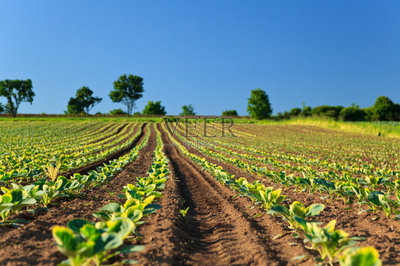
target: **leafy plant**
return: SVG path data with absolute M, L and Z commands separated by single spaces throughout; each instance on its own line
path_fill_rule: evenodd
M 307 207 L 306 207 L 301 203 L 297 201 L 295 201 L 289 206 L 289 210 L 286 206 L 278 205 L 272 206 L 269 212 L 271 214 L 278 214 L 285 218 L 289 223 L 291 229 L 295 229 L 299 227 L 301 226 L 298 222 L 299 219 L 304 220 L 309 217 L 319 215 L 322 210 L 324 209 L 324 205 L 322 204 L 313 204 Z
M 0 196 L 0 216 L 2 220 L 1 225 L 18 225 L 25 222 L 22 220 L 17 220 L 7 221 L 8 217 L 13 213 L 17 212 L 24 208 L 36 203 L 36 199 L 32 197 L 33 192 L 31 191 L 36 189 L 34 185 L 30 185 L 24 187 L 9 189 L 2 187 L 1 189 L 4 194 Z
M 121 218 L 123 217 L 104 223 L 93 224 L 83 219 L 75 219 L 70 221 L 67 227 L 56 226 L 52 232 L 58 248 L 61 253 L 68 257 L 68 260 L 63 264 L 70 265 L 90 265 L 93 263 L 96 265 L 100 265 L 116 255 L 129 251 L 138 251 L 144 248 L 143 246 L 137 246 L 133 249 L 133 247 L 116 250 L 123 244 L 123 240 L 131 232 L 134 227 L 134 223 L 127 218 Z

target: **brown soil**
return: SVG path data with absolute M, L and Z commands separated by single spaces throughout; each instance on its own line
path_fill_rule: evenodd
M 365 237 L 365 240 L 359 242 L 359 246 L 373 246 L 377 249 L 384 264 L 391 265 L 396 265 L 400 263 L 400 224 L 392 218 L 387 218 L 383 212 L 379 212 L 375 214 L 369 212 L 365 212 L 359 215 L 360 209 L 359 204 L 346 205 L 339 199 L 332 199 L 327 197 L 328 193 L 318 193 L 312 194 L 301 191 L 297 188 L 292 186 L 288 187 L 273 182 L 264 178 L 262 180 L 266 186 L 272 186 L 278 188 L 282 188 L 283 195 L 286 195 L 289 203 L 295 200 L 299 201 L 306 205 L 317 203 L 321 203 L 325 205 L 325 209 L 316 219 L 319 221 L 326 223 L 333 219 L 337 219 L 337 228 L 342 229 L 347 232 L 352 236 L 356 236 Z M 190 146 L 186 145 L 186 147 L 190 152 L 207 159 L 207 161 L 221 166 L 230 173 L 238 177 L 246 177 L 250 182 L 261 178 L 251 174 L 246 171 L 235 166 L 212 158 L 204 154 Z M 178 142 L 182 143 L 179 139 L 175 138 Z M 379 219 L 372 221 L 377 216 Z
M 139 156 L 136 161 L 128 165 L 121 173 L 116 176 L 108 183 L 88 191 L 80 197 L 69 201 L 60 203 L 60 206 L 53 207 L 50 211 L 33 216 L 30 223 L 17 229 L 1 228 L 0 251 L 0 265 L 56 265 L 66 258 L 56 249 L 52 236 L 52 228 L 56 225 L 65 225 L 70 220 L 76 218 L 83 218 L 92 221 L 96 218 L 92 217 L 92 213 L 111 201 L 118 201 L 118 195 L 126 184 L 136 182 L 136 177 L 146 175 L 152 161 L 153 152 L 156 145 L 156 137 L 154 129 L 151 127 L 151 134 L 148 144 L 140 151 Z M 142 135 L 140 142 L 144 137 Z M 139 140 L 134 142 L 139 143 Z
M 253 216 L 261 212 L 256 208 L 250 208 L 254 204 L 249 200 L 242 197 L 235 197 L 236 193 L 222 185 L 183 155 L 178 148 L 168 139 L 167 135 L 163 132 L 163 141 L 165 145 L 165 152 L 170 162 L 171 175 L 166 185 L 165 191 L 160 203 L 164 207 L 154 215 L 147 218 L 147 224 L 140 227 L 139 232 L 145 236 L 140 243 L 145 245 L 146 249 L 142 252 L 131 257 L 139 260 L 140 264 L 147 265 L 231 265 L 273 265 L 302 264 L 306 265 L 312 263 L 310 251 L 304 249 L 301 240 L 292 238 L 284 226 L 280 223 L 280 219 L 267 215 L 256 218 Z M 305 259 L 298 261 L 290 260 L 298 255 L 310 255 Z M 185 218 L 180 214 L 179 209 L 185 209 L 189 206 L 189 210 Z M 273 237 L 281 234 L 283 236 L 272 241 Z

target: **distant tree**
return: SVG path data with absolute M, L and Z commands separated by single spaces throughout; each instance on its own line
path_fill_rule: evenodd
M 35 94 L 32 89 L 32 82 L 30 79 L 24 80 L 10 80 L 6 79 L 8 80 L 0 81 L 0 96 L 6 97 L 8 102 L 5 108 L 7 112 L 11 114 L 15 117 L 17 114 L 18 109 L 22 101 L 23 102 L 28 102 L 32 104 Z
M 222 116 L 238 116 L 238 114 L 236 110 L 227 110 L 222 112 Z
M 372 121 L 399 121 L 400 119 L 400 105 L 392 102 L 392 100 L 385 96 L 381 96 L 376 99 L 376 101 L 374 105 L 373 105 L 371 109 L 372 113 L 370 117 Z
M 299 116 L 301 114 L 302 110 L 299 108 L 294 108 L 292 109 L 291 109 L 289 113 L 290 113 L 290 116 Z
M 140 112 L 134 112 L 133 115 L 138 116 L 142 115 L 141 114 Z
M 339 118 L 344 121 L 362 121 L 366 120 L 367 112 L 364 110 L 359 108 L 359 106 L 353 105 L 349 107 L 347 107 L 345 108 L 340 111 Z
M 3 113 L 5 110 L 4 106 L 0 103 L 0 113 Z
M 121 109 L 119 107 L 118 109 L 114 109 L 109 112 L 110 115 L 127 115 L 127 113 Z
M 301 110 L 300 116 L 305 117 L 311 116 L 312 114 L 312 108 L 309 106 L 305 106 L 304 108 L 303 106 L 302 112 Z
M 84 86 L 83 87 L 77 90 L 75 98 L 70 98 L 70 99 L 68 103 L 67 110 L 68 113 L 73 114 L 82 113 L 89 114 L 89 112 L 97 103 L 101 102 L 102 98 L 91 96 L 93 95 L 93 91 L 88 88 L 89 87 Z
M 130 74 L 128 77 L 125 73 L 124 75 L 120 76 L 118 80 L 114 82 L 114 86 L 113 90 L 108 94 L 113 102 L 120 102 L 124 103 L 127 107 L 127 111 L 128 115 L 132 115 L 132 111 L 135 106 L 135 101 L 142 97 L 142 93 L 144 92 L 143 83 L 143 78 L 139 76 Z
M 271 116 L 272 112 L 271 104 L 270 104 L 268 96 L 265 92 L 265 91 L 258 88 L 259 89 L 253 90 L 251 92 L 251 96 L 248 100 L 248 105 L 247 110 L 250 115 L 252 118 L 261 119 L 269 118 Z
M 196 113 L 194 111 L 194 106 L 193 108 L 192 104 L 188 104 L 190 105 L 186 105 L 182 106 L 182 112 L 179 114 L 182 116 L 196 115 Z
M 343 108 L 342 106 L 337 106 L 321 105 L 323 106 L 318 106 L 312 109 L 311 112 L 313 115 L 325 117 L 332 118 L 336 120 L 339 118 L 339 115 L 341 111 Z
M 77 98 L 71 97 L 68 102 L 66 114 L 82 114 L 84 113 L 84 109 L 82 104 L 81 103 Z
M 164 115 L 166 114 L 165 107 L 161 105 L 161 101 L 154 102 L 149 100 L 143 111 L 142 112 L 143 115 Z

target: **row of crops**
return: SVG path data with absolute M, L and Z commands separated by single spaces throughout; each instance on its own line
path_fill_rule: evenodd
M 21 123 L 16 123 L 11 122 L 2 122 L 0 126 L 0 184 L 6 187 L 10 187 L 11 183 L 24 183 L 26 184 L 38 181 L 45 176 L 51 175 L 53 180 L 60 174 L 71 172 L 79 168 L 103 159 L 119 150 L 129 146 L 134 139 L 133 135 L 138 133 L 141 129 L 140 124 L 129 122 L 107 123 L 109 122 L 92 122 L 88 121 L 80 122 L 71 121 L 67 122 L 56 122 L 40 121 Z
M 318 221 L 319 214 L 324 210 L 325 206 L 317 202 L 308 206 L 298 201 L 285 201 L 285 196 L 280 188 L 267 187 L 263 184 L 264 180 L 302 191 L 307 191 L 314 194 L 320 193 L 329 197 L 342 199 L 345 203 L 359 202 L 360 210 L 373 212 L 379 215 L 383 213 L 394 218 L 399 211 L 400 203 L 398 172 L 396 168 L 391 168 L 390 164 L 382 165 L 383 156 L 390 156 L 390 152 L 382 152 L 374 159 L 380 161 L 379 167 L 371 163 L 366 164 L 362 159 L 366 156 L 366 151 L 359 146 L 360 150 L 353 149 L 354 154 L 358 151 L 362 164 L 357 164 L 358 160 L 354 160 L 350 165 L 346 160 L 327 159 L 323 156 L 310 152 L 312 148 L 309 142 L 298 146 L 296 142 L 288 143 L 284 136 L 278 134 L 272 139 L 266 139 L 265 128 L 243 128 L 232 132 L 235 136 L 230 138 L 220 137 L 221 129 L 216 123 L 213 128 L 208 126 L 208 137 L 204 136 L 204 128 L 192 125 L 189 131 L 187 125 L 170 125 L 170 136 L 183 152 L 187 156 L 213 175 L 222 183 L 232 188 L 241 195 L 249 198 L 270 214 L 282 217 L 287 222 L 289 230 L 293 230 L 295 237 L 302 237 L 307 248 L 315 249 L 320 255 L 319 260 L 331 263 L 340 260 L 341 265 L 358 265 L 364 260 L 368 260 L 373 265 L 378 265 L 380 261 L 378 251 L 373 247 L 357 247 L 357 241 L 364 239 L 356 236 L 351 236 L 343 230 L 335 228 L 336 220 L 331 220 L 325 225 Z M 258 178 L 252 182 L 243 177 L 237 178 L 217 164 L 210 163 L 208 158 L 232 165 Z M 199 155 L 189 152 L 187 147 L 196 151 Z M 319 139 L 314 140 L 317 144 L 314 153 L 318 150 Z M 392 147 L 387 142 L 387 148 Z M 348 150 L 344 149 L 343 154 Z M 304 153 L 305 148 L 308 152 Z
M 98 222 L 90 222 L 84 219 L 76 218 L 68 222 L 67 226 L 56 226 L 53 230 L 53 236 L 57 244 L 58 249 L 69 259 L 63 263 L 70 265 L 100 265 L 115 257 L 142 250 L 145 247 L 138 245 L 124 245 L 124 240 L 136 237 L 135 231 L 137 227 L 143 224 L 142 218 L 150 214 L 162 207 L 152 202 L 162 196 L 161 191 L 163 190 L 169 174 L 168 165 L 168 161 L 163 151 L 163 144 L 161 140 L 161 134 L 157 129 L 157 145 L 155 150 L 153 160 L 147 176 L 143 177 L 137 177 L 136 183 L 130 184 L 126 184 L 121 192 L 120 198 L 123 198 L 123 203 L 113 202 L 107 204 L 92 215 L 97 218 Z M 147 143 L 148 134 L 143 143 L 131 152 L 136 152 Z M 123 260 L 120 264 L 131 264 L 136 262 L 131 260 Z

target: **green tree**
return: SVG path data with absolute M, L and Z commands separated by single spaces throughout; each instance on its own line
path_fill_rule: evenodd
M 3 113 L 5 110 L 4 106 L 2 106 L 4 105 L 0 103 L 0 113 Z
M 271 104 L 270 104 L 268 96 L 265 91 L 259 88 L 251 91 L 251 96 L 248 100 L 248 105 L 247 110 L 250 115 L 252 118 L 261 119 L 269 118 L 271 116 L 272 112 Z
M 340 111 L 339 118 L 344 121 L 362 121 L 366 120 L 367 112 L 364 110 L 359 108 L 359 106 L 353 105 L 349 107 L 347 107 L 345 108 Z
M 180 114 L 181 116 L 185 116 L 196 115 L 196 113 L 194 111 L 194 106 L 193 108 L 192 104 L 188 104 L 190 105 L 186 105 L 182 106 L 182 112 Z
M 294 108 L 292 109 L 291 109 L 289 113 L 290 113 L 290 116 L 299 116 L 301 114 L 302 110 L 299 108 Z
M 67 109 L 68 110 L 64 113 L 71 114 L 80 114 L 84 113 L 83 105 L 81 103 L 77 98 L 71 97 L 68 102 Z
M 236 110 L 227 110 L 222 112 L 222 116 L 238 116 L 238 114 Z
M 120 76 L 118 80 L 114 82 L 114 87 L 112 91 L 111 91 L 109 95 L 112 101 L 117 103 L 121 102 L 127 106 L 127 111 L 128 115 L 132 115 L 132 111 L 135 106 L 135 101 L 142 97 L 144 91 L 143 84 L 143 78 L 139 76 L 130 74 L 128 77 L 125 73 L 124 75 Z
M 32 82 L 30 79 L 24 80 L 8 80 L 0 81 L 0 96 L 5 96 L 8 102 L 6 106 L 6 111 L 11 114 L 15 117 L 17 114 L 18 109 L 22 101 L 23 102 L 28 102 L 32 104 L 35 94 L 32 89 Z
M 88 88 L 89 87 L 84 86 L 83 87 L 77 90 L 75 98 L 70 98 L 67 108 L 67 112 L 71 114 L 75 114 L 82 113 L 89 114 L 89 112 L 97 103 L 101 102 L 102 98 L 96 97 L 93 96 L 93 91 Z
M 143 111 L 142 112 L 143 115 L 164 115 L 166 114 L 165 107 L 161 105 L 161 101 L 154 102 L 149 100 Z
M 392 100 L 385 96 L 381 96 L 377 98 L 375 103 L 372 107 L 372 109 L 371 120 L 378 121 L 399 121 L 400 119 L 400 105 L 392 102 Z
M 121 109 L 119 107 L 118 109 L 114 109 L 109 112 L 110 115 L 127 115 L 127 113 Z

